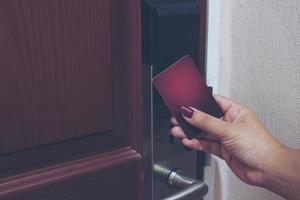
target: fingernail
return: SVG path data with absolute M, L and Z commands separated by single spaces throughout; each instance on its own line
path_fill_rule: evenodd
M 188 107 L 183 106 L 182 105 L 181 110 L 182 115 L 188 118 L 192 118 L 194 111 L 193 109 L 192 111 L 192 109 Z

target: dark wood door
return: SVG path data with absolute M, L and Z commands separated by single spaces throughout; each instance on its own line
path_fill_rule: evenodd
M 133 200 L 142 198 L 142 136 L 140 66 L 140 0 L 0 0 L 0 199 L 33 200 L 37 199 L 74 200 L 124 199 Z

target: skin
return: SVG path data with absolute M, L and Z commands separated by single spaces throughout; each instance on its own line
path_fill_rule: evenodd
M 214 96 L 218 104 L 224 112 L 224 117 L 221 119 L 216 118 L 194 108 L 190 107 L 194 112 L 192 117 L 188 118 L 182 115 L 185 120 L 192 125 L 206 132 L 205 139 L 193 139 L 189 140 L 179 125 L 175 118 L 171 118 L 171 123 L 175 126 L 169 131 L 173 136 L 181 140 L 185 146 L 192 149 L 211 153 L 225 160 L 228 165 L 236 175 L 243 181 L 252 185 L 263 187 L 284 197 L 292 200 L 300 199 L 300 151 L 288 148 L 277 141 L 268 131 L 260 121 L 254 112 L 249 108 L 241 105 L 225 97 L 219 96 Z

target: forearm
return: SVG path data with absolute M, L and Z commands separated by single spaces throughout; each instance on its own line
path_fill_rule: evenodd
M 265 172 L 265 176 L 263 186 L 268 189 L 290 200 L 300 199 L 300 151 L 287 148 L 283 148 L 282 150 L 276 158 L 278 158 L 272 163 L 273 165 Z

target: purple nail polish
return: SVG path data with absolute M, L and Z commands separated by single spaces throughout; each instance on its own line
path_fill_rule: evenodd
M 188 118 L 192 118 L 194 111 L 193 109 L 192 111 L 192 109 L 188 107 L 183 106 L 182 105 L 181 110 L 182 115 Z

